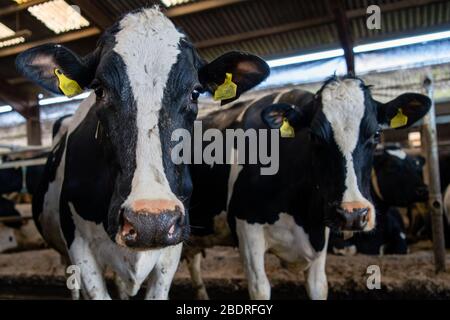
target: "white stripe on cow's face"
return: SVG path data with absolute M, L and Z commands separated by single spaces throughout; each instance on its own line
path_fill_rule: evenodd
M 164 172 L 161 143 L 158 124 L 160 111 L 162 106 L 165 87 L 172 67 L 177 61 L 177 57 L 180 52 L 178 45 L 183 35 L 177 31 L 172 22 L 156 9 L 145 9 L 138 12 L 130 14 L 122 19 L 120 25 L 121 29 L 116 35 L 116 45 L 114 49 L 122 58 L 126 66 L 126 70 L 134 97 L 136 103 L 137 113 L 136 117 L 137 121 L 136 168 L 133 176 L 131 192 L 124 205 L 131 206 L 134 201 L 142 199 L 171 199 L 176 200 Z
M 356 79 L 346 79 L 342 81 L 334 81 L 328 84 L 322 91 L 322 99 L 323 111 L 327 119 L 331 125 L 335 141 L 345 160 L 346 164 L 345 191 L 341 202 L 361 202 L 367 204 L 370 210 L 368 229 L 374 228 L 375 211 L 373 206 L 362 194 L 359 188 L 352 155 L 358 143 L 361 123 L 364 116 L 365 108 L 365 99 L 363 90 L 361 87 L 361 81 Z

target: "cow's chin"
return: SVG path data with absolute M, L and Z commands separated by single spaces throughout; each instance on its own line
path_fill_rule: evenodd
M 173 235 L 171 239 L 166 241 L 163 243 L 151 241 L 147 242 L 140 242 L 139 245 L 133 245 L 127 244 L 127 242 L 122 235 L 122 231 L 119 227 L 119 230 L 112 239 L 118 246 L 128 249 L 132 251 L 142 252 L 152 250 L 156 250 L 163 249 L 167 247 L 175 246 L 179 244 L 188 240 L 190 234 L 190 230 L 189 226 L 181 228 Z

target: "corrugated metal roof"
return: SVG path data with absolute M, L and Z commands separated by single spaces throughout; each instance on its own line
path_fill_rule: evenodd
M 229 50 L 242 50 L 251 52 L 266 58 L 270 58 L 340 46 L 337 28 L 330 6 L 330 0 L 301 1 L 297 0 L 216 0 L 221 6 L 174 16 L 172 19 L 176 25 L 186 33 L 194 43 L 198 45 L 200 54 L 207 60 L 211 60 Z M 450 28 L 450 0 L 381 0 L 377 1 L 361 0 L 343 0 L 345 9 L 350 17 L 350 28 L 355 43 L 370 42 L 376 39 L 395 37 L 401 35 L 446 29 Z M 144 6 L 151 6 L 161 1 L 155 0 L 94 0 L 89 1 L 112 22 L 128 11 Z M 53 35 L 41 24 L 36 22 L 25 10 L 18 15 L 20 26 L 16 26 L 16 15 L 0 15 L 0 21 L 13 28 L 29 29 L 33 31 L 33 35 L 28 41 L 42 40 Z M 381 30 L 367 30 L 365 8 L 375 2 L 382 7 L 382 19 Z M 13 57 L 0 58 L 0 78 L 9 79 L 20 76 L 14 71 Z M 95 45 L 95 37 L 72 42 L 67 44 L 72 49 L 83 53 Z M 196 0 L 175 9 L 182 9 L 194 5 L 201 5 L 212 0 Z M 9 0 L 0 0 L 0 11 L 5 7 L 14 3 Z

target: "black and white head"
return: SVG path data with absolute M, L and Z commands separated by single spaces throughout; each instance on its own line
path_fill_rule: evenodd
M 244 92 L 254 87 L 268 76 L 269 68 L 264 61 L 253 55 L 237 52 L 226 53 L 209 64 L 202 60 L 188 39 L 176 29 L 173 23 L 156 8 L 146 8 L 129 13 L 102 35 L 97 47 L 92 53 L 82 58 L 63 46 L 50 44 L 30 49 L 19 56 L 16 63 L 19 71 L 48 90 L 59 94 L 58 80 L 53 71 L 58 69 L 69 78 L 75 80 L 83 88 L 90 88 L 95 91 L 96 101 L 94 105 L 103 135 L 114 155 L 113 160 L 119 169 L 115 182 L 107 220 L 107 229 L 110 237 L 120 245 L 140 249 L 177 244 L 187 238 L 189 233 L 187 206 L 192 187 L 187 165 L 173 165 L 169 152 L 176 142 L 171 142 L 172 131 L 179 128 L 191 130 L 197 115 L 197 100 L 200 93 L 208 91 L 212 92 L 225 81 L 226 73 L 231 73 L 238 87 L 236 99 Z
M 399 128 L 407 128 L 424 116 L 429 110 L 431 103 L 427 96 L 411 93 L 404 94 L 387 103 L 381 103 L 373 99 L 370 90 L 360 78 L 347 76 L 342 78 L 333 77 L 326 81 L 313 100 L 306 106 L 296 107 L 284 104 L 271 105 L 263 113 L 263 119 L 271 128 L 279 128 L 284 118 L 288 119 L 290 123 L 298 133 L 299 140 L 307 135 L 305 149 L 311 150 L 312 180 L 317 191 L 315 195 L 320 198 L 325 207 L 320 211 L 324 213 L 323 219 L 329 226 L 339 230 L 361 231 L 371 231 L 375 226 L 375 211 L 370 192 L 370 181 L 373 157 L 382 126 L 389 125 L 394 117 L 401 111 L 407 118 L 407 122 Z
M 382 150 L 374 156 L 374 174 L 372 177 L 373 184 L 377 184 L 376 196 L 391 206 L 406 207 L 414 203 L 427 201 L 429 193 L 428 188 L 423 179 L 423 167 L 426 159 L 421 156 L 408 155 L 405 151 L 400 148 L 394 147 L 390 147 Z

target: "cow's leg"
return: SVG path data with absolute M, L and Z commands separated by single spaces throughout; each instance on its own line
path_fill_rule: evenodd
M 202 253 L 198 253 L 191 257 L 187 258 L 187 263 L 191 278 L 192 283 L 198 300 L 210 300 L 207 292 L 206 287 L 203 281 L 201 273 L 201 269 Z
M 150 275 L 147 292 L 145 298 L 148 300 L 167 300 L 171 284 L 179 263 L 181 255 L 182 248 L 182 244 L 177 245 L 163 249 L 159 258 L 153 270 Z
M 306 283 L 306 289 L 309 297 L 313 300 L 326 300 L 328 296 L 328 287 L 327 278 L 325 270 L 329 232 L 328 227 L 325 232 L 325 244 L 324 249 L 320 252 L 318 256 L 311 264 L 308 269 L 305 273 Z
M 80 273 L 81 287 L 84 298 L 95 300 L 109 300 L 111 299 L 108 293 L 102 270 L 99 266 L 87 242 L 77 234 L 69 250 L 70 259 L 72 264 L 77 265 L 80 269 Z
M 236 229 L 239 241 L 239 248 L 243 262 L 248 284 L 249 295 L 252 300 L 269 300 L 271 293 L 271 287 L 265 271 L 264 259 L 266 248 L 266 239 L 265 241 L 263 226 L 259 224 L 250 224 L 243 220 L 237 219 Z
M 114 280 L 118 293 L 120 301 L 121 300 L 129 300 L 130 298 L 126 290 L 126 285 L 124 282 L 116 272 L 114 276 Z

